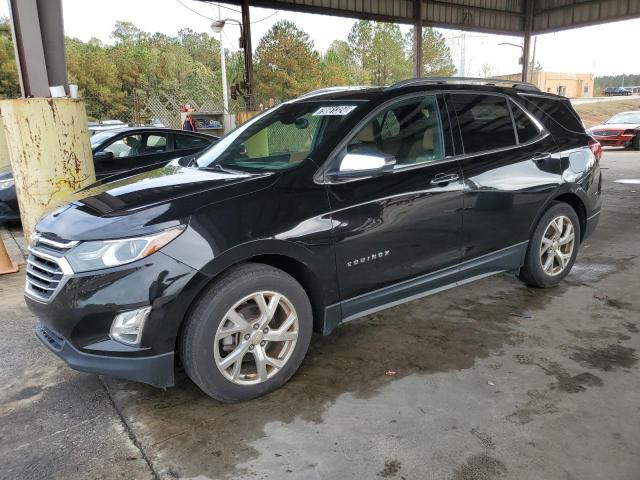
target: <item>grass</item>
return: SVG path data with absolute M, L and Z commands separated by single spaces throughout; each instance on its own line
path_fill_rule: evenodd
M 627 100 L 621 100 L 582 104 L 574 107 L 584 122 L 587 127 L 591 127 L 600 124 L 615 114 L 623 111 L 636 110 L 640 110 L 640 97 Z

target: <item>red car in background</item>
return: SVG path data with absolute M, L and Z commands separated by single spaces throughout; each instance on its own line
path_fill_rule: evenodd
M 605 122 L 590 129 L 590 134 L 603 146 L 628 147 L 636 150 L 640 150 L 640 111 L 630 111 L 618 113 Z

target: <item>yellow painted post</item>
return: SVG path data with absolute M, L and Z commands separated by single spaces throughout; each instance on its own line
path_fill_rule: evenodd
M 4 133 L 3 122 L 0 116 L 0 170 L 3 170 L 10 166 L 10 162 L 6 140 Z
M 95 181 L 95 174 L 90 145 L 85 107 L 83 101 L 72 99 L 29 98 L 0 101 L 0 107 L 11 165 L 13 172 L 25 238 L 29 242 L 37 220 L 45 213 L 60 205 L 70 194 Z

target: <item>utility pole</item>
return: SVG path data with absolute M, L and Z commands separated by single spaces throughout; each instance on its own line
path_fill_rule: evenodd
M 229 114 L 229 107 L 228 90 L 226 68 L 226 64 L 225 51 L 223 43 L 223 32 L 221 28 L 219 35 L 220 48 L 221 64 L 222 88 L 223 106 L 223 110 L 225 114 Z M 219 20 L 222 20 L 220 3 L 218 6 L 218 14 Z

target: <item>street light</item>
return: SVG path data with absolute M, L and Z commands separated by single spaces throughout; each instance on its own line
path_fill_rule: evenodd
M 523 60 L 524 54 L 524 47 L 521 45 L 516 44 L 507 42 L 500 42 L 502 43 L 498 43 L 498 45 L 504 45 L 516 47 L 521 49 L 522 54 L 519 60 L 519 64 L 523 64 L 524 58 Z
M 225 114 L 229 113 L 228 89 L 226 71 L 226 62 L 222 31 L 227 22 L 233 22 L 238 24 L 242 33 L 242 24 L 234 19 L 219 19 L 212 22 L 211 27 L 214 33 L 218 33 L 219 35 L 221 63 L 222 91 L 223 97 L 223 109 Z M 221 17 L 220 10 L 220 5 L 218 5 L 218 16 Z
M 242 32 L 242 23 L 236 19 L 228 18 L 223 20 L 222 19 L 214 20 L 211 25 L 212 30 L 216 33 L 221 33 L 223 29 L 227 22 L 231 22 L 236 23 L 240 28 Z

